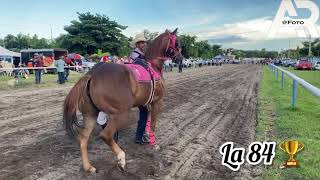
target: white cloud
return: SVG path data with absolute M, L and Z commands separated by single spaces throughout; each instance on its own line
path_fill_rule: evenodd
M 236 23 L 221 25 L 223 26 L 217 28 L 213 28 L 210 30 L 194 33 L 193 34 L 197 36 L 201 40 L 218 38 L 222 36 L 237 36 L 243 39 L 250 40 L 248 41 L 253 41 L 266 40 L 268 36 L 270 27 L 271 27 L 273 20 L 270 19 L 270 17 L 262 17 L 264 18 L 255 19 Z M 276 35 L 275 39 L 279 39 L 294 38 L 298 37 L 295 28 L 291 27 L 281 27 L 278 31 L 277 35 Z M 317 27 L 319 32 L 320 27 Z
M 176 20 L 174 20 L 178 22 L 176 23 L 162 23 L 157 22 L 157 24 L 142 24 L 128 25 L 128 27 L 124 32 L 125 35 L 129 36 L 133 36 L 137 34 L 142 32 L 145 28 L 146 29 L 153 32 L 164 32 L 166 29 L 173 30 L 178 27 L 180 33 L 187 33 L 189 28 L 196 28 L 213 22 L 216 18 L 216 16 L 210 15 L 197 15 L 199 16 L 184 17 L 184 19 L 180 21 Z

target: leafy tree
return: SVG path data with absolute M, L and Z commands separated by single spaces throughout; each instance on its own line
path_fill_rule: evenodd
M 195 43 L 196 48 L 198 51 L 198 57 L 200 57 L 204 59 L 208 59 L 213 57 L 213 53 L 212 48 L 208 42 L 206 41 L 200 41 Z
M 223 52 L 220 45 L 211 45 L 207 42 L 209 41 L 197 41 L 196 42 L 197 38 L 196 36 L 184 35 L 180 35 L 178 38 L 180 41 L 182 48 L 182 52 L 183 56 L 187 58 L 194 57 L 200 57 L 204 59 L 209 59 L 213 57 L 223 53 Z
M 120 43 L 121 45 L 119 49 L 118 54 L 120 56 L 128 56 L 130 54 L 131 50 L 131 48 L 129 42 L 133 39 L 129 39 L 126 37 L 122 37 L 124 38 L 120 38 Z
M 44 38 L 40 38 L 40 40 L 37 35 L 35 35 L 31 38 L 29 38 L 29 47 L 36 49 L 45 48 L 47 48 L 51 46 L 48 40 Z
M 35 49 L 42 48 L 48 48 L 52 46 L 47 39 L 43 38 L 41 38 L 39 39 L 37 35 L 34 35 L 32 38 L 28 35 L 24 35 L 20 33 L 16 36 L 10 34 L 5 37 L 4 42 L 6 48 L 17 52 L 21 50 L 21 49 L 32 48 L 37 48 Z M 3 42 L 0 44 L 3 45 Z
M 146 29 L 145 29 L 143 33 L 144 33 L 144 35 L 148 42 L 149 41 L 150 41 L 156 38 L 159 34 L 159 32 L 152 32 Z
M 236 50 L 235 49 L 234 54 L 236 57 L 234 58 L 239 59 L 245 57 L 245 52 L 241 50 Z
M 187 58 L 189 58 L 193 56 L 193 57 L 197 57 L 195 55 L 195 45 L 196 37 L 194 36 L 185 35 L 181 35 L 177 38 L 179 38 L 181 44 L 182 50 L 182 55 Z
M 260 50 L 234 50 L 233 54 L 237 57 L 235 58 L 256 58 L 254 57 L 259 58 L 277 58 L 278 56 L 278 52 L 276 51 L 266 51 L 266 50 L 264 47 L 263 49 L 259 51 Z
M 221 48 L 221 45 L 212 45 L 212 53 L 213 57 L 218 56 L 216 55 L 221 55 L 223 52 Z
M 29 46 L 29 36 L 21 34 L 20 32 L 16 37 L 17 46 L 15 47 L 18 49 L 28 48 Z
M 71 21 L 71 25 L 67 26 L 64 28 L 68 33 L 57 38 L 57 43 L 62 47 L 66 48 L 70 51 L 75 52 L 82 54 L 94 54 L 100 49 L 104 52 L 111 52 L 118 55 L 125 52 L 123 46 L 129 45 L 124 43 L 124 41 L 128 41 L 128 38 L 123 35 L 122 31 L 126 29 L 126 26 L 123 26 L 114 21 L 110 20 L 107 16 L 98 14 L 94 15 L 88 12 L 86 13 L 77 13 L 79 20 L 75 20 Z
M 0 39 L 0 46 L 5 46 L 4 43 L 4 39 Z
M 17 48 L 18 46 L 17 38 L 13 35 L 10 34 L 8 35 L 4 38 L 5 44 L 5 46 L 6 48 L 11 50 Z

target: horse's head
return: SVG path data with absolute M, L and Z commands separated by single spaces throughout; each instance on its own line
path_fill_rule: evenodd
M 172 33 L 168 30 L 161 34 L 149 44 L 147 49 L 146 52 L 146 56 L 148 60 L 153 60 L 157 59 L 162 62 L 167 59 L 171 59 L 175 62 L 182 58 L 181 51 L 181 49 L 179 41 L 177 39 L 177 32 L 178 28 L 176 28 Z
M 170 59 L 172 59 L 173 62 L 178 63 L 183 59 L 182 55 L 181 54 L 181 48 L 180 44 L 177 39 L 177 29 L 175 29 L 172 33 L 168 30 L 161 34 L 156 38 L 149 44 L 148 43 L 147 49 L 145 55 L 146 59 L 151 62 L 151 63 L 158 71 L 162 72 L 162 68 L 165 60 Z
M 166 33 L 168 34 L 169 38 L 168 44 L 166 49 L 165 52 L 165 56 L 175 61 L 181 58 L 178 57 L 181 56 L 181 47 L 179 42 L 177 38 L 177 32 L 178 28 L 177 28 L 172 32 L 171 32 L 167 30 Z

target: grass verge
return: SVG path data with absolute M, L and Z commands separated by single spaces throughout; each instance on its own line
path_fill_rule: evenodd
M 19 79 L 18 83 L 15 83 L 13 77 L 1 76 L 0 77 L 0 90 L 8 90 L 24 88 L 36 88 L 51 87 L 56 86 L 58 85 L 57 81 L 58 79 L 58 75 L 56 74 L 46 74 L 42 75 L 41 80 L 42 84 L 35 84 L 35 78 L 34 74 L 30 74 L 29 78 L 28 79 L 20 78 Z M 75 72 L 70 72 L 70 74 L 67 82 L 60 86 L 65 86 L 72 85 L 79 80 L 82 75 L 82 74 Z
M 284 89 L 281 89 L 280 77 L 278 82 L 273 74 L 267 67 L 263 67 L 263 77 L 260 85 L 259 96 L 259 110 L 257 128 L 257 140 L 261 141 L 268 140 L 277 142 L 277 146 L 281 142 L 285 140 L 297 139 L 304 144 L 305 148 L 295 156 L 301 165 L 299 168 L 283 169 L 278 168 L 289 158 L 287 154 L 283 152 L 277 147 L 276 152 L 276 156 L 272 166 L 265 167 L 265 170 L 262 176 L 256 179 L 270 180 L 277 179 L 320 179 L 320 99 L 314 96 L 309 92 L 299 85 L 298 90 L 297 109 L 295 110 L 291 108 L 292 80 L 287 77 L 285 79 L 285 85 Z M 291 69 L 289 69 L 310 83 L 319 87 L 320 85 L 320 72 L 312 71 L 303 71 L 297 72 Z

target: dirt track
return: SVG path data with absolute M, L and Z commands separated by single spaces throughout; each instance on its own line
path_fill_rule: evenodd
M 221 156 L 218 150 L 220 145 L 227 141 L 233 141 L 238 146 L 244 147 L 254 140 L 255 133 L 257 92 L 261 69 L 258 65 L 226 65 L 221 67 L 204 67 L 186 71 L 182 74 L 172 73 L 166 74 L 167 93 L 164 102 L 163 112 L 160 117 L 157 132 L 157 141 L 161 148 L 158 152 L 153 151 L 147 146 L 142 146 L 134 144 L 134 135 L 137 116 L 136 112 L 132 113 L 133 124 L 120 132 L 120 146 L 126 151 L 127 167 L 128 173 L 120 173 L 114 165 L 114 156 L 106 145 L 97 137 L 99 126 L 94 133 L 89 148 L 90 158 L 99 171 L 94 175 L 83 172 L 81 164 L 79 148 L 77 144 L 68 139 L 62 129 L 62 103 L 69 88 L 61 87 L 46 89 L 35 89 L 0 92 L 0 179 L 8 180 L 15 179 L 249 179 L 253 176 L 248 166 L 242 166 L 241 171 L 236 173 L 221 165 Z

